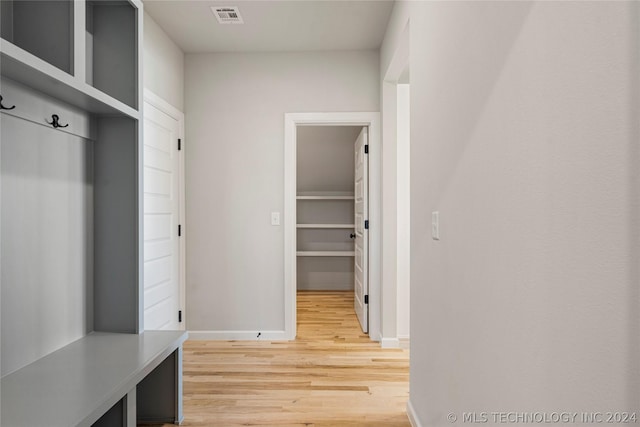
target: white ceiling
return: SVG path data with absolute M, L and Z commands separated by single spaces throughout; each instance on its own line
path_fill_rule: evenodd
M 392 0 L 365 1 L 361 0 L 266 0 L 258 1 L 232 0 L 228 1 L 192 0 L 144 0 L 145 9 L 185 53 L 212 52 L 259 52 L 378 49 L 382 41 L 393 4 Z M 229 24 L 219 25 L 210 6 L 238 6 L 245 24 L 239 25 Z

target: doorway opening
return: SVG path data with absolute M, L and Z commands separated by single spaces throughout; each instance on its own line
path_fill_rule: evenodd
M 343 293 L 347 299 L 352 295 L 354 308 L 363 333 L 368 333 L 368 307 L 367 254 L 368 188 L 367 127 L 357 126 L 301 126 L 296 127 L 297 154 L 296 233 L 296 281 L 298 296 L 302 292 L 310 292 L 321 297 L 323 292 L 332 292 L 337 296 Z
M 372 151 L 379 146 L 379 113 L 301 113 L 285 115 L 285 332 L 288 339 L 295 339 L 297 329 L 297 292 L 344 292 L 350 294 L 361 329 L 375 340 L 379 333 L 380 304 L 379 269 L 371 268 L 379 265 L 379 237 L 370 225 L 379 222 L 379 156 L 372 156 Z

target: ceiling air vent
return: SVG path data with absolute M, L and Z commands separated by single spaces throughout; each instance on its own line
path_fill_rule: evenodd
M 211 8 L 217 19 L 220 24 L 243 24 L 244 22 L 239 12 L 239 8 L 234 6 L 230 7 L 217 7 L 215 6 Z

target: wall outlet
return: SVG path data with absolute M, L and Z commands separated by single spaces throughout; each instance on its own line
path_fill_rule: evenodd
M 437 211 L 433 211 L 432 214 L 431 228 L 432 232 L 432 239 L 435 240 L 440 240 L 439 223 L 439 212 Z
M 272 212 L 271 215 L 271 225 L 274 226 L 280 226 L 280 213 L 278 212 Z

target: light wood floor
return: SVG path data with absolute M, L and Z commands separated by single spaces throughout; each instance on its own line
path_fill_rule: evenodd
M 253 426 L 258 425 L 283 426 L 409 426 L 405 408 L 408 397 L 409 354 L 407 350 L 395 349 L 382 349 L 361 332 L 353 308 L 353 294 L 349 292 L 300 292 L 298 296 L 298 338 L 292 342 L 244 341 L 187 341 L 184 346 L 184 400 L 185 426 Z

